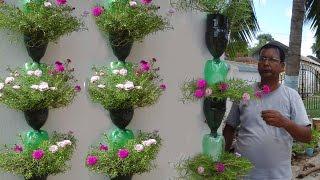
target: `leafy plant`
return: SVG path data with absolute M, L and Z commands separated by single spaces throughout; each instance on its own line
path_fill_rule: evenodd
M 0 103 L 2 103 L 10 108 L 23 111 L 32 110 L 38 110 L 46 108 L 57 108 L 66 106 L 72 102 L 77 92 L 80 92 L 80 86 L 74 86 L 75 81 L 73 74 L 74 69 L 69 68 L 70 59 L 63 64 L 63 63 L 59 61 L 55 62 L 55 65 L 49 66 L 44 64 L 30 63 L 26 63 L 25 68 L 9 69 L 10 75 L 4 79 L 0 79 Z
M 74 136 L 70 133 L 66 134 L 61 134 L 55 132 L 49 140 L 50 141 L 43 141 L 41 145 L 36 149 L 32 149 L 24 148 L 23 146 L 17 145 L 10 147 L 6 144 L 0 152 L 0 168 L 6 172 L 24 176 L 24 178 L 29 179 L 35 176 L 41 176 L 54 175 L 60 173 L 66 172 L 70 167 L 67 163 L 67 161 L 71 160 L 74 151 L 76 147 L 76 140 Z
M 117 37 L 117 42 L 116 46 L 122 44 L 126 44 L 133 41 L 141 41 L 146 36 L 150 34 L 158 31 L 162 31 L 170 28 L 168 19 L 158 14 L 157 13 L 160 7 L 156 5 L 151 2 L 147 4 L 132 2 L 129 0 L 117 0 L 110 3 L 109 5 L 105 10 L 103 7 L 97 6 L 92 9 L 94 15 L 98 26 L 100 30 L 110 36 Z
M 320 142 L 320 132 L 318 130 L 314 129 L 312 129 L 312 139 L 309 143 L 305 143 L 297 142 L 293 144 L 293 146 L 292 151 L 296 153 L 300 154 L 304 153 L 305 149 L 308 148 L 312 148 L 314 149 L 318 147 L 318 143 Z
M 220 162 L 214 162 L 212 157 L 204 154 L 198 154 L 193 157 L 182 160 L 175 165 L 175 167 L 178 172 L 179 178 L 184 179 L 196 179 L 217 180 L 236 179 L 245 176 L 253 167 L 249 160 L 242 157 L 238 154 L 235 155 L 230 153 L 223 153 Z
M 32 0 L 25 4 L 24 8 L 18 8 L 13 5 L 8 4 L 4 3 L 0 3 L 0 29 L 7 30 L 13 36 L 17 36 L 12 33 L 21 33 L 26 36 L 30 37 L 33 40 L 27 45 L 32 46 L 36 46 L 44 44 L 48 42 L 53 42 L 57 41 L 60 37 L 66 34 L 69 34 L 74 31 L 78 31 L 84 29 L 84 25 L 82 21 L 77 17 L 73 16 L 73 12 L 75 8 L 68 5 L 66 3 L 62 4 L 52 3 L 48 0 Z
M 227 53 L 232 59 L 236 56 L 238 51 L 243 52 L 244 49 L 247 49 L 248 44 L 259 29 L 259 26 L 256 17 L 252 0 L 170 0 L 172 6 L 182 11 L 191 10 L 199 11 L 212 14 L 216 14 L 218 13 L 224 15 L 228 18 L 229 26 L 230 43 L 227 48 Z
M 233 79 L 218 83 L 211 86 L 207 85 L 207 82 L 203 79 L 200 79 L 196 80 L 187 81 L 182 85 L 181 90 L 183 95 L 182 100 L 185 103 L 189 101 L 194 101 L 199 100 L 206 97 L 206 98 L 210 98 L 219 100 L 223 100 L 229 98 L 230 98 L 230 100 L 238 102 L 242 100 L 246 101 L 250 101 L 250 97 L 254 97 L 254 91 L 253 89 L 246 81 Z
M 129 175 L 140 174 L 151 171 L 155 166 L 153 162 L 156 158 L 161 146 L 161 139 L 159 135 L 155 132 L 149 133 L 140 132 L 135 139 L 129 140 L 126 144 L 122 149 L 109 149 L 107 144 L 102 143 L 97 147 L 93 147 L 90 151 L 87 156 L 86 162 L 86 166 L 89 170 L 94 172 L 103 174 L 108 175 L 112 178 L 122 175 Z M 106 134 L 106 143 L 108 143 L 107 136 Z
M 166 88 L 164 84 L 161 84 L 162 79 L 159 78 L 158 72 L 159 68 L 154 68 L 155 59 L 148 61 L 143 60 L 138 64 L 134 64 L 128 63 L 124 64 L 120 62 L 118 67 L 114 68 L 107 67 L 97 68 L 93 68 L 95 74 L 91 78 L 89 86 L 89 93 L 91 98 L 93 102 L 100 103 L 104 108 L 108 110 L 113 109 L 122 109 L 142 107 L 153 105 L 159 98 L 162 94 L 164 89 Z

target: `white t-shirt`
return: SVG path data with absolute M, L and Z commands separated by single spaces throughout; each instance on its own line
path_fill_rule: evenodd
M 267 125 L 261 117 L 261 110 L 276 110 L 299 125 L 306 126 L 310 124 L 303 102 L 297 91 L 281 84 L 278 88 L 269 94 L 265 95 L 260 99 L 253 99 L 245 106 L 242 101 L 238 104 L 233 104 L 227 119 L 226 123 L 231 126 L 234 127 L 240 126 L 238 134 L 238 138 L 235 145 L 235 150 L 243 156 L 249 159 L 253 163 L 254 167 L 252 171 L 248 175 L 245 179 L 256 180 L 269 180 L 274 179 L 289 180 L 292 178 L 291 163 L 291 154 L 293 141 L 292 137 L 285 129 Z M 252 86 L 257 89 L 258 82 Z

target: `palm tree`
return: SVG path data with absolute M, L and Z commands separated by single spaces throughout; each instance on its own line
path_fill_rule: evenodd
M 302 31 L 304 19 L 307 22 L 311 22 L 311 27 L 315 32 L 316 42 L 316 47 L 320 48 L 320 27 L 319 29 L 320 21 L 320 0 L 293 0 L 292 13 L 291 24 L 290 35 L 289 46 L 288 59 L 286 67 L 286 75 L 285 84 L 288 86 L 293 88 L 297 90 L 298 88 L 298 79 L 300 67 L 301 46 L 302 36 Z

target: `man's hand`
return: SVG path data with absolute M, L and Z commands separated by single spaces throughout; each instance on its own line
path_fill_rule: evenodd
M 266 124 L 280 128 L 285 128 L 289 125 L 290 121 L 290 120 L 283 116 L 279 111 L 273 110 L 264 110 L 266 111 L 262 111 L 261 114 L 262 119 L 266 122 Z

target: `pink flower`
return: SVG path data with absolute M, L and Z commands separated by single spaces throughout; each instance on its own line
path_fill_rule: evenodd
M 101 144 L 99 149 L 101 150 L 99 151 L 108 151 L 108 146 L 103 144 Z
M 244 102 L 248 102 L 250 99 L 250 94 L 246 93 L 244 93 L 242 97 L 242 98 Z
M 151 3 L 153 1 L 151 0 L 141 0 L 141 3 L 147 5 Z
M 63 72 L 65 69 L 63 63 L 59 61 L 56 61 L 55 64 L 55 71 L 58 72 Z
M 144 60 L 141 60 L 140 63 L 140 71 L 141 69 L 144 73 L 145 72 L 149 71 L 151 66 L 150 67 L 150 63 Z
M 165 90 L 166 90 L 166 85 L 165 84 L 161 84 L 160 87 L 160 89 Z
M 267 85 L 263 85 L 263 86 L 262 90 L 263 94 L 269 94 L 271 91 L 270 87 Z
M 128 157 L 129 155 L 129 151 L 126 149 L 119 149 L 118 153 L 118 157 L 122 159 L 124 159 Z
M 130 7 L 136 7 L 137 6 L 137 2 L 135 1 L 130 1 L 129 3 Z
M 201 89 L 197 89 L 194 93 L 194 95 L 195 97 L 200 99 L 201 98 L 205 95 L 204 91 Z
M 262 91 L 256 91 L 255 93 L 255 97 L 258 98 L 262 98 L 262 93 L 263 95 Z
M 87 157 L 86 161 L 87 165 L 91 166 L 95 165 L 98 161 L 98 157 L 94 156 L 91 156 L 91 155 Z
M 225 171 L 225 167 L 223 163 L 217 163 L 215 166 L 215 170 L 220 173 L 224 172 Z
M 205 91 L 205 96 L 207 97 L 211 95 L 212 93 L 212 89 L 211 88 L 207 88 Z
M 32 156 L 35 160 L 39 160 L 43 158 L 44 154 L 44 151 L 41 149 L 37 149 L 39 150 L 34 150 L 32 154 Z
M 229 86 L 227 83 L 223 83 L 219 84 L 219 90 L 223 92 L 227 90 L 228 90 Z
M 13 149 L 15 152 L 20 153 L 23 151 L 23 147 L 19 145 L 15 145 Z
M 92 15 L 96 17 L 100 16 L 104 11 L 103 7 L 98 6 L 94 6 L 96 7 L 93 7 L 91 11 L 92 11 Z
M 203 174 L 205 170 L 204 167 L 200 166 L 197 168 L 198 174 Z
M 56 0 L 56 4 L 61 5 L 63 5 L 67 3 L 67 0 Z
M 197 82 L 197 87 L 198 89 L 202 89 L 206 87 L 207 83 L 204 79 L 199 79 Z
M 80 92 L 81 90 L 81 86 L 77 85 L 76 87 L 75 85 L 75 90 L 76 92 Z

